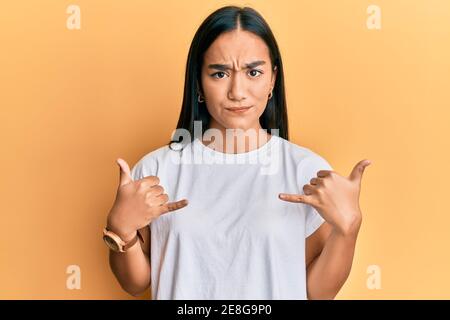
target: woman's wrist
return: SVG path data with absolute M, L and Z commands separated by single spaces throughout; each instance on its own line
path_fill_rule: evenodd
M 124 229 L 119 226 L 116 226 L 116 225 L 108 221 L 107 224 L 106 228 L 110 231 L 111 231 L 121 238 L 125 243 L 127 243 L 133 239 L 134 239 L 135 236 L 137 236 L 137 230 L 132 231 L 128 231 L 122 230 Z

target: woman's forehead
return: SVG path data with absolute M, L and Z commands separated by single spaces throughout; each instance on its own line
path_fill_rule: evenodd
M 269 57 L 269 49 L 263 40 L 258 36 L 248 31 L 234 30 L 234 31 L 223 33 L 214 41 L 205 53 L 204 60 L 210 63 L 231 64 L 235 67 L 239 68 L 243 68 L 246 64 L 261 60 L 268 61 Z

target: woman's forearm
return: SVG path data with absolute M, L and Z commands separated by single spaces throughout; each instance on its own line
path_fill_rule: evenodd
M 321 254 L 314 259 L 308 267 L 307 272 L 307 287 L 308 299 L 333 299 L 337 294 L 347 279 L 351 269 L 355 248 L 358 231 L 353 231 L 346 234 L 333 229 L 325 244 Z
M 143 251 L 139 241 L 125 252 L 121 253 L 110 250 L 109 259 L 110 266 L 113 273 L 124 290 L 134 296 L 137 296 L 143 293 L 150 285 L 151 274 L 150 273 L 150 261 L 148 256 Z

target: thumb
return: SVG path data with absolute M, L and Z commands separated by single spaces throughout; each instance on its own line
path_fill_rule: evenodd
M 131 175 L 130 169 L 129 166 L 126 161 L 120 158 L 116 161 L 120 168 L 120 186 L 122 186 L 132 181 L 133 181 Z
M 349 177 L 351 179 L 349 180 L 361 182 L 362 176 L 366 167 L 371 164 L 371 161 L 366 159 L 358 162 L 353 169 Z

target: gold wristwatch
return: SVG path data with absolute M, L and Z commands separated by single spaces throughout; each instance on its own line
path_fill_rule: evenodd
M 118 235 L 111 231 L 106 227 L 103 230 L 103 239 L 107 246 L 112 250 L 116 252 L 125 252 L 130 248 L 139 240 L 144 244 L 144 240 L 142 236 L 139 231 L 138 229 L 136 235 L 136 236 L 128 242 L 124 242 Z

